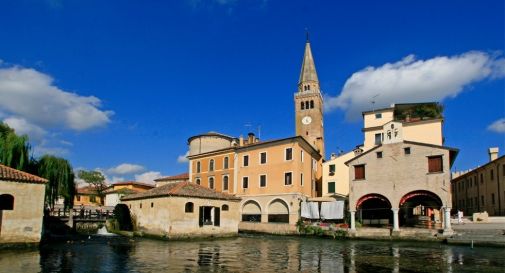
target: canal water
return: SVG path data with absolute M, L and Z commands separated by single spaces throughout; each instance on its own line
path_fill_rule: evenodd
M 117 236 L 96 236 L 82 237 L 66 242 L 58 242 L 42 245 L 40 249 L 24 250 L 0 250 L 0 272 L 16 273 L 45 272 L 487 272 L 505 272 L 505 250 L 501 248 L 494 248 L 462 246 L 452 246 L 434 243 L 362 241 L 341 241 L 329 239 L 272 236 L 252 235 L 242 235 L 236 238 L 194 241 L 161 241 L 137 238 L 133 239 Z

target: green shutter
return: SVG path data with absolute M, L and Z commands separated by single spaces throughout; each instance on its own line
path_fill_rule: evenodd
M 328 193 L 335 193 L 335 182 L 328 182 Z

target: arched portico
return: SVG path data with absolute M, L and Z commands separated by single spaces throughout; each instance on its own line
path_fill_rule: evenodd
M 432 192 L 424 190 L 416 190 L 418 191 L 413 191 L 406 194 L 400 199 L 399 206 L 399 222 L 401 226 L 410 226 L 430 228 L 440 228 L 444 214 L 442 209 L 443 203 L 440 197 L 436 194 Z
M 268 206 L 268 222 L 279 223 L 289 223 L 289 207 L 286 201 L 283 200 L 279 198 L 278 198 L 271 201 Z
M 253 200 L 247 200 L 243 205 L 241 211 L 242 217 L 242 221 L 251 222 L 261 222 L 261 218 L 262 210 L 260 205 L 257 201 Z
M 388 198 L 380 194 L 374 193 L 362 196 L 357 202 L 356 205 L 356 210 L 358 214 L 358 218 L 364 226 L 386 226 L 393 222 L 392 205 Z

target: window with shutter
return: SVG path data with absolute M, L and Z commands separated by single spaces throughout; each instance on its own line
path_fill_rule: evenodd
M 365 166 L 363 165 L 356 165 L 355 167 L 354 165 L 355 175 L 355 180 L 360 180 L 365 179 Z
M 430 173 L 441 172 L 443 171 L 442 156 L 431 156 L 433 157 L 428 157 L 428 172 Z
M 220 226 L 220 209 L 219 207 L 215 207 L 214 210 L 214 226 Z

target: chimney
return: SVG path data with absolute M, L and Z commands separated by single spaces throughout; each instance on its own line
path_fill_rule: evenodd
M 248 133 L 248 143 L 249 145 L 255 143 L 255 137 L 254 133 Z
M 331 160 L 332 160 L 336 158 L 336 154 L 335 153 L 331 153 L 331 158 L 330 156 Z
M 491 147 L 493 148 L 489 148 L 489 155 L 490 161 L 496 160 L 498 157 L 499 148 L 497 147 Z
M 240 135 L 239 140 L 239 147 L 243 147 L 244 145 L 244 139 L 242 135 Z

